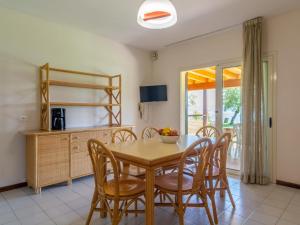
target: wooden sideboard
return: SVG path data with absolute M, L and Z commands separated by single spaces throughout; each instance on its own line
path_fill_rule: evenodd
M 106 127 L 101 127 L 78 129 L 70 129 L 62 131 L 38 131 L 26 132 L 26 141 L 27 181 L 28 185 L 34 189 L 36 193 L 40 193 L 42 188 L 51 185 L 63 182 L 68 182 L 70 185 L 73 179 L 93 174 L 92 164 L 88 154 L 87 141 L 93 138 L 98 140 L 108 145 L 111 141 L 112 132 L 117 129 L 126 127 L 132 129 L 133 126 L 112 127 L 108 126 Z

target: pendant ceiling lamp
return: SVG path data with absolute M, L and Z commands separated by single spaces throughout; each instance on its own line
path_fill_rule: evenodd
M 146 28 L 153 29 L 162 29 L 170 27 L 176 24 L 177 20 L 177 13 L 175 8 L 173 4 L 168 0 L 145 0 L 140 7 L 138 12 L 137 21 L 140 25 Z

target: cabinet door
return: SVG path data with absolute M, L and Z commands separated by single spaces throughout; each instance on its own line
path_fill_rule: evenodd
M 69 178 L 69 134 L 63 134 L 61 135 L 50 135 L 40 136 L 38 139 L 38 182 L 39 186 L 43 186 L 60 182 L 67 181 Z
M 91 160 L 88 151 L 88 145 L 87 147 L 88 140 L 92 139 L 96 139 L 104 143 L 105 144 L 109 143 L 110 139 L 110 132 L 105 130 L 105 131 L 82 132 L 78 133 L 72 133 L 71 136 L 71 174 L 72 178 L 75 178 L 91 174 L 93 173 L 93 170 Z

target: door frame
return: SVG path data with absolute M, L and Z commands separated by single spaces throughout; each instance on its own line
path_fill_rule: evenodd
M 217 64 L 211 63 L 207 64 L 203 64 L 202 66 L 193 67 L 180 72 L 180 133 L 182 134 L 186 134 L 188 129 L 187 112 L 187 108 L 188 104 L 186 100 L 188 95 L 187 86 L 187 71 L 200 68 L 204 68 L 214 66 L 216 66 L 216 103 L 215 101 L 216 109 L 216 127 L 220 129 L 222 125 L 223 104 L 223 100 L 222 96 L 223 92 L 223 68 L 238 66 L 242 66 L 242 62 L 240 58 L 235 60 L 229 60 L 222 63 L 223 62 L 218 62 Z
M 270 138 L 271 139 L 269 143 L 271 148 L 269 160 L 270 160 L 270 175 L 271 181 L 272 183 L 276 183 L 277 175 L 277 53 L 273 52 L 269 53 L 267 53 L 263 55 L 263 61 L 267 61 L 269 62 L 268 67 L 269 76 L 267 77 L 269 78 L 268 83 L 269 81 L 268 90 L 268 103 L 269 101 L 268 110 L 268 117 L 272 117 L 272 128 L 268 130 L 268 134 Z
M 271 182 L 276 183 L 277 173 L 277 52 L 271 52 L 263 54 L 263 60 L 269 62 L 269 96 L 271 104 L 269 108 L 269 117 L 271 113 L 272 119 L 272 128 L 270 132 L 271 138 L 270 145 L 271 143 L 270 158 L 270 174 Z M 181 134 L 185 134 L 187 130 L 187 94 L 187 81 L 186 72 L 190 70 L 218 65 L 223 67 L 228 67 L 236 65 L 242 65 L 242 59 L 240 58 L 201 64 L 196 66 L 191 66 L 182 68 L 179 70 L 180 78 L 180 132 Z M 222 84 L 222 82 L 217 82 L 217 84 Z M 218 98 L 222 100 L 222 98 Z
M 224 92 L 223 83 L 223 70 L 226 68 L 241 66 L 242 66 L 242 62 L 240 61 L 236 61 L 238 62 L 224 63 L 216 65 L 217 66 L 216 75 L 216 85 L 217 83 L 216 92 L 216 127 L 221 130 L 222 130 L 223 120 L 224 119 L 223 116 L 223 90 Z

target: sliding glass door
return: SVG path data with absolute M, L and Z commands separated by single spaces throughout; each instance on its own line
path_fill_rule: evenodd
M 242 145 L 242 138 L 241 113 L 241 66 L 237 65 L 231 66 L 221 67 L 222 76 L 221 97 L 221 113 L 221 124 L 217 127 L 224 132 L 229 132 L 232 136 L 232 141 L 229 147 L 228 151 L 227 164 L 227 168 L 234 170 L 240 170 L 241 155 Z
M 182 131 L 187 134 L 195 134 L 198 129 L 204 126 L 210 125 L 215 126 L 224 132 L 230 132 L 232 135 L 232 142 L 229 147 L 227 161 L 227 168 L 233 171 L 239 171 L 241 166 L 242 146 L 242 120 L 241 115 L 242 109 L 241 84 L 242 78 L 241 69 L 241 63 L 235 63 L 231 64 L 223 64 L 206 67 L 202 67 L 182 72 L 181 113 L 181 123 Z M 275 102 L 276 90 L 276 74 L 273 67 L 274 63 L 273 56 L 264 57 L 263 64 L 264 88 L 265 104 L 264 104 L 267 117 L 265 121 L 266 134 L 266 140 L 265 144 L 267 149 L 265 157 L 270 159 L 270 174 L 274 169 L 274 164 L 277 155 L 273 154 L 276 150 L 274 139 L 276 132 L 276 123 L 274 123 Z M 273 180 L 275 176 L 273 173 Z
M 215 67 L 210 67 L 206 68 L 192 70 L 187 72 L 187 81 L 188 85 L 187 98 L 188 99 L 187 103 L 187 129 L 186 133 L 195 134 L 197 130 L 201 127 L 209 125 L 216 126 L 216 72 Z
M 209 125 L 214 126 L 223 131 L 232 133 L 233 137 L 233 141 L 228 152 L 228 168 L 235 170 L 239 170 L 240 166 L 241 144 L 241 68 L 240 64 L 233 64 L 229 65 L 219 65 L 186 71 L 186 95 L 187 99 L 186 122 L 186 134 L 195 134 L 197 130 L 201 127 Z

